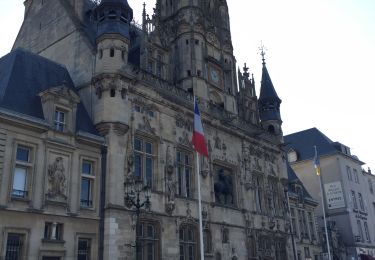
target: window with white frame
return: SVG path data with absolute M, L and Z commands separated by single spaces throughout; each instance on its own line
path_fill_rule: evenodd
M 178 195 L 183 197 L 192 198 L 193 196 L 193 166 L 192 168 L 193 161 L 192 154 L 189 152 L 179 149 L 177 152 L 177 186 L 178 184 L 177 191 Z
M 93 161 L 85 160 L 86 159 L 82 160 L 81 171 L 81 184 L 80 203 L 81 207 L 88 208 L 92 208 L 93 206 L 93 196 L 95 176 L 94 171 L 94 165 Z
M 60 109 L 56 109 L 55 111 L 54 120 L 54 124 L 55 130 L 62 132 L 65 130 L 66 120 L 66 113 Z
M 77 256 L 77 260 L 90 260 L 91 258 L 91 239 L 87 238 L 80 238 L 78 239 Z
M 13 176 L 12 190 L 11 193 L 12 198 L 27 198 L 29 194 L 28 193 L 28 182 L 30 175 L 32 164 L 32 157 L 31 155 L 32 149 L 29 147 L 21 145 L 17 145 L 16 153 L 16 157 Z
M 144 184 L 151 188 L 153 183 L 154 160 L 154 154 L 155 150 L 153 142 L 149 140 L 137 136 L 134 140 L 134 175 L 139 179 L 143 180 Z

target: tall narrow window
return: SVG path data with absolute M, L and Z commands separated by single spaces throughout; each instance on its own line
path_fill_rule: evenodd
M 262 212 L 263 208 L 262 204 L 263 198 L 263 181 L 262 177 L 258 176 L 259 177 L 255 177 L 255 184 L 256 186 L 254 192 L 255 192 L 256 208 L 257 212 Z
M 134 164 L 135 176 L 136 176 L 142 180 L 143 180 L 144 184 L 150 187 L 152 187 L 154 161 L 153 156 L 154 150 L 153 143 L 147 140 L 139 138 L 135 138 L 134 141 L 134 157 L 135 159 Z
M 358 193 L 359 204 L 360 206 L 360 210 L 364 212 L 365 210 L 363 199 L 362 194 L 360 193 Z
M 178 191 L 178 195 L 184 197 L 192 198 L 193 194 L 192 189 L 193 184 L 192 177 L 192 157 L 191 153 L 182 150 L 178 150 L 177 153 L 177 175 Z
M 277 183 L 274 181 L 269 181 L 269 184 L 271 196 L 269 196 L 269 202 L 270 212 L 274 215 L 276 214 L 278 197 L 277 187 Z
M 366 238 L 366 239 L 369 243 L 371 240 L 370 234 L 369 231 L 367 222 L 364 222 L 364 226 Z
M 185 225 L 180 228 L 179 233 L 179 241 L 180 255 L 179 260 L 196 260 L 197 258 L 197 241 L 196 237 L 197 237 L 196 233 L 196 229 L 189 225 Z
M 204 229 L 203 235 L 204 245 L 204 253 L 211 253 L 212 249 L 212 240 L 211 233 L 209 229 Z
M 13 233 L 9 233 L 7 238 L 6 249 L 5 260 L 19 260 L 24 259 L 23 253 L 24 235 L 22 234 Z
M 14 198 L 27 198 L 28 194 L 28 176 L 31 165 L 31 157 L 30 159 L 31 150 L 30 148 L 23 146 L 19 145 L 17 146 L 16 155 L 16 163 L 14 168 L 13 181 L 11 196 Z
M 353 203 L 353 207 L 354 209 L 358 209 L 358 208 L 355 192 L 353 191 L 351 191 L 351 198 Z
M 93 162 L 87 160 L 83 160 L 82 162 L 81 171 L 81 192 L 80 203 L 81 207 L 89 208 L 93 207 L 93 192 L 95 176 L 93 172 Z
M 373 194 L 374 194 L 373 184 L 372 183 L 371 179 L 368 180 L 368 181 L 370 193 Z
M 358 173 L 356 169 L 353 169 L 353 173 L 355 182 L 359 184 L 359 178 Z
M 141 244 L 140 248 L 138 249 L 140 258 L 137 260 L 156 260 L 160 259 L 159 255 L 160 241 L 160 234 L 159 225 L 156 224 L 152 222 L 148 222 L 147 220 L 142 220 L 139 226 L 138 225 L 137 235 L 139 240 Z
M 357 220 L 358 234 L 360 238 L 361 241 L 363 241 L 363 232 L 361 222 L 360 220 Z
M 311 240 L 315 240 L 316 239 L 315 232 L 315 228 L 313 227 L 315 227 L 314 223 L 313 214 L 312 212 L 308 212 L 308 219 L 310 232 L 311 238 Z
M 163 65 L 162 56 L 163 55 L 159 54 L 157 55 L 156 68 L 156 75 L 161 78 L 162 78 Z
M 65 113 L 62 111 L 58 109 L 55 110 L 55 115 L 54 120 L 55 130 L 63 132 L 65 128 Z
M 77 260 L 90 260 L 91 258 L 91 240 L 86 238 L 79 238 L 78 241 L 78 245 Z
M 293 208 L 290 209 L 291 215 L 291 219 L 293 232 L 294 236 L 296 234 L 298 234 L 297 227 L 296 216 L 295 209 Z
M 348 165 L 347 168 L 347 176 L 349 181 L 352 181 L 352 174 L 351 169 Z

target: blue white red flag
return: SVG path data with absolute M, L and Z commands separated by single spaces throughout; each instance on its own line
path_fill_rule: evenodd
M 208 157 L 208 152 L 207 147 L 205 141 L 202 123 L 199 110 L 198 105 L 195 98 L 194 99 L 194 126 L 192 142 L 194 149 L 200 154 L 206 157 Z

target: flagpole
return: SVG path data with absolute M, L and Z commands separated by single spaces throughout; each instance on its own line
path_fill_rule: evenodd
M 199 223 L 200 242 L 200 259 L 203 260 L 204 260 L 204 250 L 203 235 L 203 231 L 202 212 L 201 194 L 200 175 L 200 160 L 199 162 L 200 157 L 198 152 L 196 152 L 196 165 L 197 173 L 196 171 L 198 190 L 198 205 Z
M 330 247 L 328 232 L 326 219 L 325 206 L 325 199 L 323 183 L 321 177 L 321 172 L 320 165 L 319 165 L 315 163 L 316 171 L 319 178 L 321 192 L 322 196 L 321 195 L 322 203 L 323 217 L 325 230 L 326 240 L 328 255 L 328 259 L 331 260 Z M 315 161 L 318 161 L 317 147 L 315 146 L 314 145 L 315 151 Z

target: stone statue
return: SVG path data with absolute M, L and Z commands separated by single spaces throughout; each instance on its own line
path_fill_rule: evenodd
M 217 180 L 214 185 L 215 198 L 218 203 L 225 204 L 232 204 L 234 203 L 233 192 L 233 186 L 232 177 L 230 176 L 225 175 L 224 170 L 223 168 L 222 168 L 218 170 L 217 176 L 218 176 Z
M 61 157 L 57 157 L 54 163 L 48 167 L 48 175 L 49 185 L 48 196 L 52 198 L 61 197 L 65 199 L 66 199 L 66 182 L 65 171 L 63 163 L 63 158 Z

